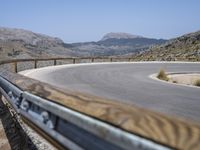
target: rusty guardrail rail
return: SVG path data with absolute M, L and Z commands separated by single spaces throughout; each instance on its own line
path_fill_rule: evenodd
M 72 149 L 153 149 L 200 149 L 200 125 L 182 120 L 144 109 L 115 102 L 107 99 L 103 99 L 95 96 L 88 95 L 81 93 L 68 91 L 56 88 L 52 86 L 24 76 L 17 74 L 18 70 L 22 70 L 19 65 L 21 62 L 32 62 L 32 68 L 37 68 L 40 61 L 52 61 L 51 65 L 57 65 L 58 61 L 70 61 L 71 64 L 85 60 L 88 62 L 94 62 L 98 60 L 113 61 L 118 60 L 127 61 L 131 61 L 131 58 L 95 57 L 97 58 L 84 57 L 86 58 L 59 58 L 37 59 L 27 59 L 9 60 L 0 62 L 0 70 L 4 64 L 5 65 L 9 64 L 13 66 L 10 71 L 6 69 L 2 69 L 0 73 L 0 93 L 6 98 L 19 114 L 21 114 L 27 123 L 32 125 L 36 131 L 39 131 L 48 136 L 48 139 L 53 142 L 56 141 L 64 147 Z

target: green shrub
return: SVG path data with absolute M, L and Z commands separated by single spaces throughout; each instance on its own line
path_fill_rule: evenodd
M 199 86 L 200 88 L 200 79 L 199 79 L 197 80 L 196 80 L 194 84 L 195 86 Z
M 165 69 L 161 69 L 158 74 L 157 77 L 158 78 L 162 80 L 168 81 L 169 79 L 167 76 L 167 75 L 164 70 Z

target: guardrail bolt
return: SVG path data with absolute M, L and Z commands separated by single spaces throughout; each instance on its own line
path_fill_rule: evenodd
M 21 101 L 19 97 L 18 96 L 15 100 L 15 103 L 17 106 L 19 108 Z
M 46 124 L 47 127 L 51 129 L 55 128 L 54 127 L 53 123 L 50 119 L 49 113 L 45 111 L 44 110 L 41 114 L 42 120 L 43 118 L 43 123 Z
M 49 113 L 45 111 L 44 110 L 41 114 L 41 116 L 43 120 L 44 124 L 45 123 L 49 120 Z
M 10 91 L 9 90 L 8 95 L 13 102 L 15 103 L 18 108 L 19 108 L 21 101 L 21 97 L 16 97 L 14 96 L 12 91 Z
M 13 94 L 12 91 L 10 91 L 9 90 L 8 95 L 11 99 L 13 98 Z
M 22 101 L 21 108 L 26 111 L 29 109 L 29 105 L 30 105 L 28 101 L 24 99 Z

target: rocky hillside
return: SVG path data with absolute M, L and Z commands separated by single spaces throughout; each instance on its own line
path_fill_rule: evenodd
M 196 61 L 200 61 L 200 31 L 198 31 L 196 32 L 187 34 L 171 40 L 169 41 L 165 44 L 159 46 L 155 46 L 150 49 L 150 50 L 134 56 L 136 60 L 164 60 L 168 61 L 173 60 L 171 61 L 178 60 Z
M 0 40 L 3 40 L 22 41 L 27 44 L 33 45 L 34 46 L 47 47 L 56 46 L 57 44 L 61 44 L 64 42 L 61 39 L 52 37 L 45 35 L 37 33 L 37 34 L 30 31 L 25 30 L 21 29 L 5 28 L 0 28 Z
M 70 56 L 75 54 L 71 51 L 71 50 L 64 47 L 64 43 L 61 39 L 52 37 L 45 35 L 31 32 L 26 30 L 20 29 L 6 28 L 0 27 L 0 59 L 15 58 L 25 58 L 36 57 L 40 57 L 63 56 L 61 55 Z
M 149 47 L 162 44 L 166 42 L 166 40 L 160 39 L 156 39 L 146 38 L 141 36 L 133 35 L 126 33 L 109 33 L 104 36 L 103 37 L 100 41 L 96 42 L 75 43 L 71 44 L 71 46 L 70 48 L 74 51 L 83 55 L 102 56 L 122 55 L 127 54 L 139 53 L 139 52 L 147 50 Z
M 148 49 L 149 47 L 166 42 L 166 40 L 159 39 L 154 39 L 146 38 L 141 36 L 124 33 L 109 33 L 104 36 L 101 40 L 96 42 L 74 43 L 64 43 L 61 39 L 37 33 L 32 32 L 27 30 L 20 29 L 6 28 L 0 27 L 0 59 L 17 58 L 45 57 L 54 57 L 59 56 L 63 57 L 72 56 L 112 56 L 117 55 L 132 54 L 139 53 Z

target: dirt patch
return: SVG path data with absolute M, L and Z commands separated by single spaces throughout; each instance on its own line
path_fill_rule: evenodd
M 168 81 L 172 83 L 174 83 L 186 85 L 190 85 L 195 86 L 197 81 L 200 80 L 200 74 L 169 74 L 168 76 L 169 80 Z
M 5 106 L 3 102 L 0 99 L 0 136 L 1 134 L 0 141 L 0 149 L 16 149 L 14 150 L 22 149 L 26 149 L 28 146 L 28 139 L 23 132 L 23 129 L 22 131 L 18 121 L 16 119 L 14 115 L 10 111 L 7 106 Z
M 1 118 L 0 121 L 0 149 L 7 149 L 5 150 L 11 149 L 11 148 L 8 141 L 5 131 L 3 127 L 3 124 Z M 4 110 L 3 109 L 0 105 L 0 118 L 4 113 L 3 114 Z
M 52 150 L 57 150 L 57 148 L 56 148 L 35 132 L 21 120 L 21 118 L 10 106 L 3 97 L 2 99 L 4 99 L 2 101 L 0 96 L 0 150 L 12 150 L 47 150 L 45 149 Z

